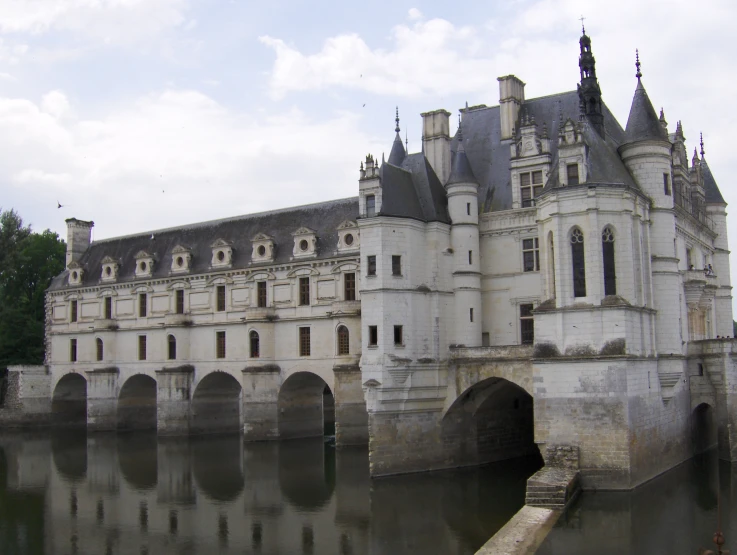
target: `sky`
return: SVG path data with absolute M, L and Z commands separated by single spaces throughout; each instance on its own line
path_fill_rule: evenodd
M 578 57 L 582 15 L 592 43 L 603 98 L 624 128 L 635 86 L 634 49 L 639 48 L 644 84 L 657 110 L 663 107 L 671 132 L 681 119 L 690 154 L 702 131 L 707 161 L 728 204 L 737 207 L 737 188 L 731 185 L 737 169 L 732 137 L 736 129 L 737 58 L 732 38 L 737 6 L 733 0 L 621 0 L 613 2 L 569 0 L 439 1 L 400 0 L 365 2 L 309 0 L 0 0 L 0 209 L 15 209 L 37 232 L 48 228 L 66 237 L 65 218 L 93 219 L 95 239 L 357 195 L 359 162 L 369 153 L 379 157 L 391 149 L 396 106 L 412 152 L 421 150 L 421 112 L 444 108 L 454 114 L 466 104 L 498 105 L 498 76 L 514 74 L 526 82 L 527 98 L 575 89 L 579 80 Z M 729 224 L 730 243 L 737 246 L 737 212 Z M 733 275 L 737 276 L 737 256 L 732 256 Z

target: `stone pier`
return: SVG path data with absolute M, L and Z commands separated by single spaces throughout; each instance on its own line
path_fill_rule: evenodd
M 281 380 L 279 367 L 275 365 L 245 367 L 242 372 L 243 432 L 245 440 L 250 441 L 270 440 L 279 438 L 278 413 L 278 397 Z
M 192 383 L 194 371 L 194 367 L 189 364 L 173 368 L 165 368 L 156 371 L 157 383 L 157 427 L 159 435 L 187 435 L 190 431 L 190 406 Z
M 85 371 L 87 378 L 87 431 L 110 431 L 117 429 L 118 382 L 119 370 L 116 366 Z

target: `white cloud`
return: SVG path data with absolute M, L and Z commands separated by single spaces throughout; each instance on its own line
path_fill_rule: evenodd
M 0 33 L 23 33 L 42 34 L 53 30 L 69 32 L 109 42 L 131 42 L 156 35 L 164 29 L 181 25 L 184 21 L 185 0 L 4 0 L 0 12 Z
M 60 91 L 53 91 L 38 105 L 26 100 L 0 98 L 0 182 L 10 184 L 4 204 L 18 206 L 15 198 L 47 206 L 62 233 L 63 218 L 73 216 L 95 220 L 97 238 L 292 205 L 356 195 L 359 155 L 371 147 L 375 153 L 380 147 L 361 131 L 361 120 L 355 115 L 339 113 L 325 120 L 310 118 L 296 107 L 275 116 L 259 116 L 231 111 L 199 91 L 170 89 L 140 97 L 133 105 L 100 119 L 82 120 L 69 117 L 60 119 L 49 113 L 63 105 L 66 114 L 76 112 Z M 67 207 L 57 213 L 56 199 Z
M 415 8 L 411 8 L 408 12 L 408 16 L 410 20 L 417 20 L 422 19 L 423 15 L 422 13 L 419 9 Z
M 41 104 L 41 109 L 45 112 L 57 118 L 61 118 L 70 115 L 71 108 L 68 100 L 66 96 L 62 91 L 54 90 L 44 95 Z

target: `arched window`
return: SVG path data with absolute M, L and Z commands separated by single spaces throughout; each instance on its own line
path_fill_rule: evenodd
M 337 331 L 338 347 L 338 355 L 349 355 L 349 332 L 346 326 L 339 326 Z
M 96 359 L 97 361 L 101 361 L 103 360 L 104 350 L 103 342 L 101 338 L 97 338 L 96 341 Z
M 586 297 L 586 292 L 585 268 L 584 249 L 584 238 L 583 234 L 579 228 L 574 228 L 571 233 L 571 246 L 572 260 L 574 297 Z
M 604 291 L 605 295 L 616 295 L 616 277 L 615 272 L 614 239 L 614 234 L 611 228 L 607 225 L 602 232 L 602 249 L 603 259 L 604 281 Z
M 254 330 L 252 330 L 249 335 L 250 343 L 250 354 L 251 358 L 260 358 L 260 343 L 259 334 Z
M 172 335 L 168 335 L 167 342 L 168 340 L 168 360 L 176 360 L 176 338 Z

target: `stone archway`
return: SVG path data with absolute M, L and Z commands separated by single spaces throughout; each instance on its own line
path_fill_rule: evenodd
M 87 420 L 87 382 L 85 378 L 79 374 L 71 373 L 62 377 L 57 383 L 52 396 L 51 410 L 52 414 L 52 423 L 58 426 L 86 426 Z
M 707 403 L 701 403 L 693 409 L 691 416 L 691 436 L 693 455 L 697 455 L 705 452 L 717 446 L 717 424 L 714 409 Z
M 493 377 L 477 383 L 464 391 L 452 405 L 443 418 L 441 425 L 441 435 L 447 458 L 452 465 L 466 465 L 481 464 L 538 454 L 539 450 L 534 441 L 534 405 L 532 396 L 521 387 L 503 378 Z
M 326 382 L 319 376 L 310 372 L 298 372 L 288 377 L 282 385 L 278 397 L 279 435 L 280 439 L 289 439 L 311 437 L 316 437 L 334 434 L 335 418 L 335 403 L 333 394 Z
M 119 430 L 155 430 L 157 426 L 157 382 L 149 376 L 142 374 L 137 374 L 127 379 L 120 391 L 117 406 L 117 426 Z
M 191 422 L 190 429 L 192 434 L 215 433 L 236 433 L 242 429 L 242 415 L 241 411 L 242 399 L 242 388 L 239 382 L 231 375 L 224 372 L 217 371 L 209 374 L 200 381 L 195 389 L 191 404 Z

